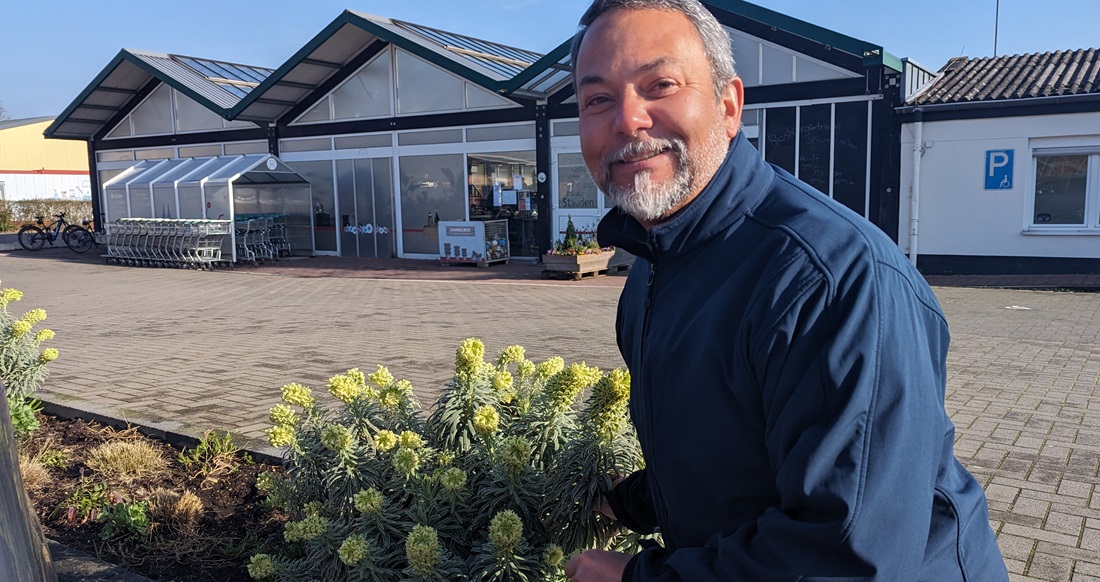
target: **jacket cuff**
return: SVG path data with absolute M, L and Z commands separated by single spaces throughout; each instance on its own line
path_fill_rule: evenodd
M 624 582 L 630 582 L 633 580 L 633 576 L 634 568 L 639 558 L 639 554 L 635 554 L 630 560 L 627 564 L 623 571 L 621 581 Z

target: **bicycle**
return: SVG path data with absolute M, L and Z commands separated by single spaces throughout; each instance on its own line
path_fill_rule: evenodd
M 91 232 L 82 226 L 70 223 L 65 218 L 65 213 L 53 215 L 58 219 L 50 224 L 44 224 L 44 216 L 35 216 L 36 223 L 24 225 L 18 232 L 18 241 L 23 248 L 30 251 L 40 250 L 48 241 L 52 247 L 59 236 L 70 249 L 78 253 L 83 253 L 94 247 L 94 237 Z

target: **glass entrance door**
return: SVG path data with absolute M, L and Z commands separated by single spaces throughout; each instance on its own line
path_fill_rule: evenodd
M 341 256 L 379 258 L 396 258 L 396 240 L 393 197 L 392 157 L 363 159 L 337 160 L 336 165 L 340 206 L 339 221 Z
M 563 238 L 570 219 L 579 233 L 594 234 L 599 221 L 606 212 L 604 196 L 590 176 L 579 149 L 559 149 L 554 152 L 554 165 L 556 193 L 553 201 L 554 207 L 554 221 L 555 230 L 553 234 L 555 241 Z

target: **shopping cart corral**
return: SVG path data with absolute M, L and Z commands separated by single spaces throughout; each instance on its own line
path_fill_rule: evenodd
M 107 224 L 106 234 L 107 252 L 104 256 L 107 262 L 131 266 L 210 269 L 216 266 L 229 266 L 232 258 L 222 251 L 230 244 L 232 222 L 227 220 L 173 219 L 154 219 L 124 218 Z

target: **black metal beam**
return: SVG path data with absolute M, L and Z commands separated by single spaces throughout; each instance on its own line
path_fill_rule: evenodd
M 307 64 L 322 67 L 330 68 L 334 69 L 338 69 L 343 68 L 341 64 L 332 62 L 309 58 L 305 58 L 300 61 L 301 64 Z
M 531 107 L 518 107 L 499 110 L 473 111 L 427 115 L 337 122 L 296 126 L 280 126 L 280 138 L 286 138 L 341 135 L 341 134 L 364 133 L 459 126 L 528 121 L 534 119 L 534 113 Z
M 163 135 L 143 137 L 122 138 L 107 140 L 94 140 L 95 150 L 109 150 L 160 147 L 168 147 L 186 145 L 266 140 L 268 135 L 265 128 L 250 128 L 247 129 L 223 130 L 197 133 L 177 134 L 168 136 Z

